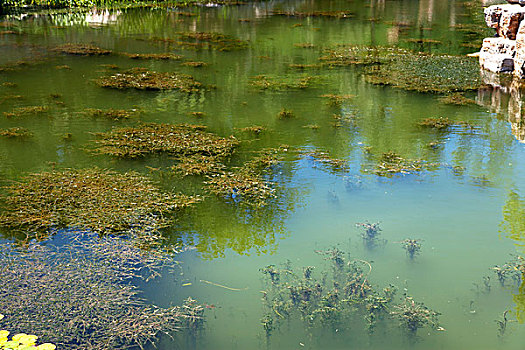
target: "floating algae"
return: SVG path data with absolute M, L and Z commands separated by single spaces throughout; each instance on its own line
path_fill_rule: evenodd
M 296 90 L 300 90 L 308 88 L 320 82 L 320 77 L 305 75 L 301 76 L 297 78 L 293 77 L 278 77 L 267 75 L 259 75 L 254 77 L 250 83 L 255 88 L 262 90 L 277 91 Z
M 332 171 L 337 172 L 346 172 L 349 168 L 349 163 L 345 160 L 332 157 L 328 152 L 324 152 L 319 150 L 314 151 L 306 151 L 304 156 L 310 157 L 313 161 L 329 167 Z
M 149 71 L 144 68 L 133 68 L 129 70 L 109 76 L 103 77 L 98 79 L 97 82 L 101 87 L 120 89 L 128 89 L 132 88 L 142 90 L 166 90 L 177 89 L 184 92 L 195 92 L 202 88 L 202 84 L 194 80 L 194 78 L 188 75 L 181 74 Z
M 135 117 L 138 113 L 138 111 L 134 109 L 130 110 L 110 109 L 99 109 L 87 108 L 83 113 L 88 116 L 96 118 L 104 118 L 108 119 L 115 120 L 129 119 Z
M 142 228 L 154 231 L 169 224 L 169 219 L 164 215 L 185 207 L 198 201 L 198 198 L 161 192 L 148 178 L 133 172 L 123 174 L 96 168 L 92 169 L 56 171 L 31 174 L 6 188 L 6 195 L 2 200 L 3 211 L 0 215 L 0 226 L 14 230 L 43 232 L 56 227 L 73 227 L 89 229 L 95 232 L 122 232 Z
M 12 127 L 14 128 L 4 129 L 0 129 L 0 136 L 6 137 L 9 138 L 28 138 L 33 136 L 33 133 L 28 130 L 24 128 L 18 127 Z
M 41 114 L 49 111 L 49 107 L 45 106 L 29 106 L 27 107 L 19 107 L 14 109 L 10 112 L 5 112 L 3 113 L 5 117 L 12 118 L 30 115 Z
M 87 56 L 101 56 L 108 55 L 112 53 L 110 50 L 102 49 L 96 46 L 88 44 L 79 44 L 69 43 L 67 44 L 61 45 L 54 48 L 53 50 L 60 53 L 72 55 Z
M 201 326 L 202 307 L 189 299 L 181 306 L 163 308 L 150 304 L 143 299 L 140 292 L 132 282 L 139 279 L 146 282 L 166 270 L 177 268 L 173 256 L 155 251 L 146 252 L 136 246 L 136 242 L 108 236 L 100 238 L 93 234 L 74 232 L 67 232 L 69 236 L 63 239 L 66 243 L 59 246 L 30 244 L 23 249 L 7 243 L 0 244 L 0 272 L 2 276 L 0 308 L 6 317 L 1 321 L 2 328 L 17 330 L 29 329 L 39 335 L 40 340 L 52 342 L 60 349 L 71 350 L 92 350 L 144 348 L 157 342 L 161 334 L 175 336 L 178 331 L 189 325 Z
M 148 123 L 132 127 L 118 128 L 106 133 L 100 133 L 96 134 L 97 138 L 95 142 L 96 146 L 94 150 L 95 153 L 104 154 L 126 158 L 135 158 L 153 154 L 164 153 L 179 158 L 190 157 L 196 155 L 202 155 L 210 157 L 225 158 L 230 156 L 239 142 L 234 137 L 224 138 L 218 136 L 212 133 L 205 131 L 206 127 L 203 126 L 182 124 L 180 125 Z

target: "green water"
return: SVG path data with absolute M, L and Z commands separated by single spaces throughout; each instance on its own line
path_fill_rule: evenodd
M 201 178 L 160 177 L 152 168 L 166 169 L 174 161 L 162 156 L 129 161 L 91 155 L 84 150 L 96 133 L 139 121 L 204 124 L 220 136 L 236 135 L 242 142 L 229 166 L 239 165 L 251 156 L 252 151 L 285 144 L 291 156 L 274 168 L 269 178 L 283 188 L 267 208 L 251 210 L 213 196 L 182 214 L 166 234 L 172 242 L 181 242 L 192 248 L 176 257 L 183 265 L 184 276 L 168 275 L 144 287 L 146 299 L 163 306 L 176 305 L 189 296 L 215 307 L 206 310 L 206 329 L 192 346 L 182 339 L 162 339 L 159 348 L 238 349 L 497 349 L 523 349 L 525 327 L 517 319 L 518 286 L 501 287 L 489 269 L 510 259 L 510 255 L 524 253 L 525 149 L 520 95 L 493 87 L 467 94 L 479 104 L 454 107 L 440 103 L 437 96 L 367 84 L 359 67 L 310 69 L 301 73 L 288 64 L 315 64 L 324 49 L 339 44 L 392 45 L 429 52 L 462 55 L 473 51 L 491 31 L 483 27 L 480 4 L 457 1 L 309 1 L 258 2 L 239 6 L 188 9 L 194 16 L 183 16 L 172 10 L 147 9 L 112 11 L 103 16 L 90 13 L 46 15 L 6 18 L 3 24 L 20 34 L 0 34 L 0 65 L 27 59 L 34 62 L 12 71 L 0 72 L 0 128 L 25 127 L 36 135 L 28 140 L 0 138 L 0 181 L 4 184 L 31 172 L 95 166 L 123 171 L 136 170 L 156 178 L 165 189 L 202 194 Z M 321 268 L 325 262 L 315 251 L 337 246 L 356 258 L 372 262 L 371 283 L 383 286 L 392 284 L 441 313 L 442 332 L 420 329 L 418 342 L 409 342 L 395 323 L 383 325 L 371 337 L 358 320 L 345 332 L 318 331 L 312 339 L 295 320 L 275 332 L 267 344 L 260 321 L 263 315 L 260 291 L 265 288 L 259 268 L 289 260 L 296 269 L 311 265 Z M 197 80 L 217 88 L 196 93 L 109 90 L 97 86 L 93 80 L 106 74 L 108 63 L 122 68 L 143 67 L 157 71 L 176 71 L 193 75 Z M 227 52 L 179 49 L 147 39 L 154 37 L 169 38 L 182 31 L 216 31 L 250 42 L 247 49 Z M 441 165 L 435 170 L 386 178 L 370 174 L 373 164 L 364 147 L 370 147 L 374 155 L 393 150 L 406 158 L 421 158 Z M 85 57 L 58 55 L 51 48 L 68 42 L 93 44 L 117 52 L 144 53 L 175 53 L 185 56 L 182 61 L 136 61 L 121 56 Z M 275 92 L 257 90 L 249 84 L 253 77 L 262 74 L 296 78 L 306 74 L 322 77 L 322 83 L 306 90 Z M 480 126 L 473 131 L 455 127 L 447 132 L 426 131 L 416 126 L 419 120 L 438 115 Z M 350 10 L 356 16 L 346 19 L 281 17 L 270 15 L 274 9 L 302 11 Z M 87 108 L 139 109 L 141 114 L 133 120 L 111 121 L 86 117 L 81 112 Z M 349 162 L 348 171 L 336 173 L 295 149 L 322 150 Z M 380 222 L 384 246 L 366 249 L 356 222 Z M 421 254 L 412 262 L 398 243 L 407 237 L 423 240 Z M 49 106 L 47 113 L 10 118 L 1 115 L 19 106 Z M 338 107 L 328 106 L 322 94 L 356 95 Z M 505 335 L 499 338 L 496 321 L 507 310 L 511 310 Z M 254 138 L 239 129 L 256 124 L 268 129 Z M 283 108 L 293 110 L 297 118 L 281 121 L 276 115 Z M 185 61 L 204 61 L 206 67 L 194 68 L 180 64 Z M 482 277 L 492 275 L 491 291 L 484 291 Z M 346 117 L 339 127 L 333 127 L 335 112 Z M 412 43 L 413 39 L 435 39 L 441 43 Z M 313 43 L 313 48 L 297 48 L 298 43 Z M 435 150 L 426 146 L 435 140 L 441 143 Z M 461 25 L 474 25 L 475 30 L 460 30 Z M 239 290 L 231 290 L 203 282 L 208 281 Z M 205 112 L 205 116 L 197 119 L 191 112 Z M 21 99 L 1 99 L 11 95 L 21 95 Z M 518 111 L 508 109 L 508 104 L 519 105 Z M 67 132 L 73 136 L 69 141 L 62 138 Z M 314 123 L 319 129 L 303 128 Z

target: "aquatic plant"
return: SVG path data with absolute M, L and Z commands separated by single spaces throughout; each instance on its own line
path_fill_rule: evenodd
M 406 303 L 413 298 L 403 300 L 399 305 L 393 306 L 397 289 L 393 284 L 380 289 L 370 283 L 369 278 L 372 271 L 372 265 L 364 260 L 349 258 L 347 253 L 335 247 L 324 251 L 317 251 L 327 262 L 327 266 L 316 274 L 317 268 L 313 266 L 307 266 L 301 269 L 295 269 L 289 261 L 281 266 L 269 265 L 260 269 L 264 276 L 267 284 L 262 296 L 263 305 L 265 309 L 261 323 L 268 341 L 275 330 L 282 330 L 280 326 L 293 324 L 293 320 L 300 319 L 310 336 L 314 337 L 319 330 L 326 329 L 342 333 L 349 331 L 353 320 L 360 319 L 371 336 L 381 323 L 402 320 L 400 327 L 414 329 L 413 335 L 417 329 L 427 325 L 440 330 L 437 321 L 438 314 L 419 303 Z
M 391 47 L 365 46 L 359 45 L 340 45 L 334 48 L 324 50 L 323 55 L 319 58 L 322 63 L 331 67 L 360 65 L 375 65 L 389 62 L 395 58 L 407 54 L 409 51 L 403 49 Z
M 49 107 L 45 106 L 28 106 L 26 107 L 19 107 L 14 109 L 10 112 L 3 112 L 4 116 L 9 118 L 13 118 L 37 114 L 41 114 L 49 111 Z
M 272 11 L 272 15 L 277 16 L 296 17 L 300 18 L 317 17 L 336 18 L 338 19 L 351 18 L 355 17 L 353 13 L 349 11 L 313 11 L 309 12 L 293 11 L 284 11 L 275 9 Z
M 451 105 L 463 105 L 476 104 L 476 101 L 472 99 L 465 97 L 463 94 L 459 93 L 455 93 L 443 96 L 438 99 L 440 103 Z
M 299 77 L 278 77 L 267 75 L 259 75 L 254 77 L 250 83 L 250 85 L 258 89 L 262 90 L 277 91 L 296 90 L 300 90 L 308 88 L 313 86 L 321 81 L 319 77 L 313 76 L 304 75 Z
M 498 280 L 503 287 L 509 280 L 519 285 L 521 283 L 523 274 L 525 273 L 525 259 L 520 256 L 514 256 L 513 259 L 501 265 L 496 265 L 490 269 L 496 274 Z
M 361 234 L 364 243 L 368 248 L 372 248 L 385 241 L 380 240 L 379 237 L 381 233 L 379 233 L 383 230 L 379 227 L 379 223 L 373 223 L 366 222 L 362 223 L 356 223 L 356 227 L 361 227 L 365 229 Z
M 112 51 L 100 48 L 96 46 L 88 44 L 69 43 L 67 44 L 61 45 L 54 48 L 53 50 L 60 53 L 72 55 L 87 56 L 103 56 L 108 55 L 112 53 Z
M 254 125 L 254 126 L 245 127 L 240 129 L 243 132 L 252 133 L 257 135 L 261 133 L 267 129 L 263 126 Z
M 180 65 L 187 66 L 197 68 L 207 66 L 208 64 L 209 63 L 198 61 L 188 61 L 183 63 Z
M 406 159 L 402 157 L 398 154 L 394 152 L 387 152 L 382 154 L 380 158 L 378 159 L 376 167 L 373 171 L 376 175 L 380 176 L 384 176 L 388 177 L 397 174 L 408 174 L 417 173 L 430 168 L 434 164 L 428 164 L 420 160 L 416 160 Z
M 199 90 L 202 88 L 202 84 L 194 80 L 194 78 L 188 75 L 175 73 L 159 72 L 149 71 L 144 68 L 134 68 L 112 75 L 100 78 L 96 80 L 97 84 L 102 87 L 118 89 L 129 89 L 131 88 L 141 90 L 166 90 L 177 89 L 184 92 L 194 92 Z
M 4 129 L 0 129 L 0 136 L 11 138 L 28 138 L 33 136 L 33 133 L 27 129 L 19 127 L 12 127 L 14 128 Z
M 2 242 L 0 253 L 0 273 L 2 277 L 0 307 L 6 317 L 1 321 L 4 328 L 17 330 L 30 329 L 43 340 L 56 344 L 58 348 L 68 350 L 95 350 L 141 348 L 154 344 L 162 333 L 173 337 L 185 327 L 201 327 L 202 307 L 193 302 L 178 307 L 162 308 L 145 301 L 136 285 L 136 281 L 148 282 L 162 271 L 166 272 L 177 268 L 177 264 L 172 255 L 156 249 L 147 252 L 138 247 L 141 242 L 108 236 L 101 238 L 94 234 L 69 231 L 59 245 L 30 243 L 22 247 Z
M 177 194 L 163 193 L 147 178 L 137 173 L 131 172 L 122 174 L 107 170 L 95 168 L 91 169 L 55 171 L 31 174 L 23 178 L 6 188 L 6 194 L 1 200 L 3 210 L 0 214 L 0 226 L 17 231 L 39 232 L 46 235 L 50 229 L 57 227 L 74 227 L 83 228 L 102 233 L 139 231 L 143 230 L 153 232 L 169 224 L 168 214 L 197 202 L 198 198 Z
M 428 128 L 440 130 L 447 129 L 455 123 L 451 120 L 447 118 L 442 117 L 438 117 L 436 118 L 426 118 L 421 121 L 417 123 L 418 126 Z
M 349 168 L 349 163 L 345 160 L 333 157 L 327 152 L 319 150 L 312 151 L 306 150 L 304 154 L 309 157 L 315 162 L 329 167 L 329 169 L 335 172 L 346 172 Z
M 306 42 L 307 43 L 294 43 L 294 47 L 301 48 L 314 48 L 315 46 L 314 44 Z
M 198 155 L 210 157 L 223 158 L 229 157 L 239 142 L 233 137 L 223 138 L 207 131 L 205 126 L 181 124 L 181 125 L 145 123 L 134 127 L 117 128 L 105 133 L 97 133 L 93 152 L 127 158 L 136 158 L 154 154 L 163 153 L 180 158 Z
M 130 119 L 138 114 L 138 111 L 135 109 L 130 110 L 114 109 L 110 108 L 105 110 L 101 109 L 88 108 L 83 111 L 85 115 L 96 118 L 104 118 L 114 120 Z
M 319 64 L 289 64 L 288 66 L 293 69 L 301 70 L 310 69 L 320 69 L 322 66 Z
M 438 330 L 444 330 L 439 326 L 438 319 L 439 313 L 426 307 L 423 303 L 417 302 L 411 296 L 405 296 L 404 302 L 394 306 L 394 311 L 391 312 L 391 315 L 397 318 L 401 322 L 401 326 L 408 332 L 410 336 L 415 336 L 419 328 L 428 327 Z
M 170 53 L 145 54 L 132 53 L 128 53 L 122 52 L 118 54 L 127 57 L 131 59 L 140 60 L 180 60 L 184 57 L 183 56 Z
M 327 103 L 328 105 L 336 107 L 340 107 L 345 101 L 351 99 L 355 97 L 354 95 L 343 95 L 329 94 L 326 94 L 319 96 L 328 100 Z
M 267 149 L 259 152 L 257 156 L 234 171 L 221 173 L 209 176 L 205 183 L 208 191 L 221 197 L 245 204 L 250 206 L 261 207 L 266 205 L 268 199 L 275 197 L 275 189 L 271 186 L 270 182 L 263 178 L 263 172 L 280 161 L 279 149 Z
M 182 49 L 188 49 L 197 50 L 206 49 L 222 51 L 229 51 L 245 49 L 249 46 L 248 41 L 241 40 L 225 34 L 214 32 L 180 32 L 176 34 L 177 38 L 170 38 L 154 37 L 146 39 L 147 40 L 157 42 L 164 42 Z
M 410 259 L 412 259 L 416 256 L 419 255 L 421 248 L 421 240 L 417 239 L 406 239 L 400 242 L 403 248 L 406 252 Z
M 280 111 L 277 116 L 280 119 L 288 119 L 293 118 L 295 117 L 295 113 L 291 110 L 286 109 L 283 107 Z

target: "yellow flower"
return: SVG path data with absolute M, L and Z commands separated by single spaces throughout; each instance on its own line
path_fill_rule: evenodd
M 41 350 L 55 350 L 56 348 L 57 347 L 53 344 L 49 343 L 44 343 L 42 344 L 37 346 L 36 349 Z

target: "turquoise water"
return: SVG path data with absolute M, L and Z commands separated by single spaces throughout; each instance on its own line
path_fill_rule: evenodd
M 0 181 L 5 183 L 29 173 L 54 169 L 97 166 L 121 171 L 136 170 L 160 180 L 163 189 L 202 194 L 201 179 L 160 177 L 149 169 L 171 166 L 170 159 L 155 157 L 129 161 L 91 155 L 83 150 L 97 132 L 140 122 L 201 123 L 220 136 L 236 135 L 242 142 L 230 165 L 238 165 L 250 157 L 252 151 L 285 144 L 289 155 L 268 177 L 283 188 L 269 207 L 251 211 L 213 196 L 181 215 L 166 235 L 173 242 L 182 242 L 191 249 L 177 256 L 185 275 L 169 275 L 143 286 L 147 300 L 162 306 L 176 305 L 189 296 L 212 306 L 206 310 L 206 325 L 196 344 L 180 339 L 162 339 L 159 348 L 240 349 L 406 349 L 521 349 L 525 338 L 523 325 L 518 321 L 515 295 L 520 295 L 516 285 L 501 287 L 489 268 L 509 260 L 512 254 L 523 254 L 524 231 L 506 232 L 504 210 L 519 207 L 508 220 L 523 223 L 525 188 L 525 151 L 521 107 L 509 111 L 508 104 L 521 105 L 521 95 L 493 87 L 467 94 L 477 105 L 451 106 L 440 103 L 437 96 L 372 85 L 364 80 L 360 68 L 350 67 L 297 71 L 288 64 L 316 64 L 324 49 L 339 44 L 392 45 L 428 52 L 463 55 L 477 50 L 483 37 L 493 34 L 483 27 L 480 4 L 457 1 L 293 1 L 254 3 L 237 6 L 186 9 L 195 16 L 183 16 L 174 10 L 140 9 L 95 13 L 44 15 L 4 19 L 20 35 L 0 34 L 0 65 L 28 59 L 34 63 L 15 70 L 0 72 L 0 112 L 9 112 L 17 107 L 41 105 L 50 107 L 45 114 L 0 119 L 0 128 L 24 127 L 36 134 L 31 140 L 0 139 Z M 440 322 L 445 331 L 420 329 L 417 341 L 409 341 L 396 322 L 385 322 L 370 336 L 357 316 L 349 325 L 350 330 L 333 333 L 320 328 L 310 337 L 297 319 L 285 324 L 267 342 L 260 321 L 264 314 L 260 291 L 266 288 L 260 268 L 289 261 L 295 269 L 315 265 L 314 278 L 319 278 L 326 262 L 315 252 L 337 246 L 350 253 L 351 258 L 372 262 L 371 283 L 378 286 L 397 285 L 399 298 L 405 292 L 441 313 Z M 98 87 L 93 80 L 107 73 L 109 63 L 125 68 L 140 66 L 153 70 L 183 72 L 217 88 L 196 93 L 109 90 Z M 215 31 L 249 41 L 248 49 L 228 52 L 187 50 L 148 40 L 153 37 L 171 37 L 182 31 Z M 364 147 L 371 147 L 373 155 L 394 151 L 406 158 L 420 158 L 440 165 L 434 170 L 388 178 L 372 174 L 373 162 Z M 137 61 L 120 56 L 82 57 L 54 54 L 52 47 L 69 42 L 93 44 L 117 52 L 144 53 L 174 53 L 184 55 L 183 61 Z M 309 74 L 322 77 L 322 84 L 301 91 L 260 92 L 248 83 L 258 74 L 293 77 Z M 117 121 L 89 118 L 80 113 L 86 108 L 138 109 L 141 113 L 135 120 Z M 472 131 L 457 126 L 446 132 L 425 131 L 416 125 L 421 119 L 441 116 L 479 126 Z M 271 15 L 277 9 L 304 11 L 348 10 L 356 14 L 349 19 L 281 17 Z M 357 223 L 379 221 L 385 243 L 371 250 L 363 244 Z M 325 151 L 349 163 L 347 171 L 334 172 L 297 149 Z M 422 239 L 422 253 L 411 261 L 398 243 L 407 238 Z M 338 107 L 329 106 L 321 95 L 326 94 L 356 95 Z M 496 321 L 507 310 L 511 310 L 505 335 L 499 337 Z M 268 130 L 254 138 L 238 130 L 253 125 L 264 125 Z M 275 116 L 283 108 L 293 110 L 297 118 L 281 121 Z M 210 65 L 194 69 L 180 64 L 186 60 L 204 61 Z M 335 112 L 347 117 L 340 127 L 333 126 Z M 408 39 L 437 39 L 440 43 L 414 43 Z M 491 292 L 484 288 L 482 278 L 491 275 Z M 436 149 L 427 147 L 428 142 L 441 142 Z M 205 112 L 205 116 L 197 119 L 190 112 Z M 293 46 L 311 42 L 312 49 Z M 63 140 L 64 133 L 72 133 L 72 140 Z M 1 98 L 20 94 L 18 100 Z M 314 123 L 319 129 L 303 128 Z M 510 199 L 521 198 L 521 205 Z

